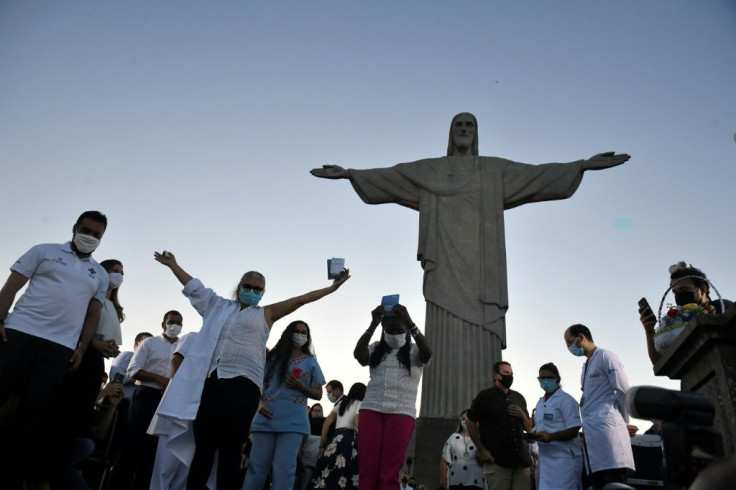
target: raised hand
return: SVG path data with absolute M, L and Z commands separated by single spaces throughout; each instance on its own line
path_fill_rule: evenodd
M 381 322 L 385 312 L 385 307 L 382 305 L 380 305 L 371 312 L 372 318 L 371 326 L 377 326 Z
M 339 166 L 335 165 L 323 165 L 322 168 L 316 168 L 309 171 L 314 176 L 322 178 L 333 179 L 341 179 L 350 178 L 350 173 L 345 169 Z
M 400 304 L 398 304 L 393 307 L 392 311 L 400 317 L 402 321 L 407 327 L 411 327 L 414 323 L 411 318 L 406 307 Z
M 613 152 L 605 152 L 593 156 L 589 159 L 584 161 L 583 166 L 583 170 L 599 170 L 621 165 L 630 159 L 630 155 L 626 154 L 616 154 Z
M 344 268 L 341 272 L 339 276 L 335 279 L 334 280 L 332 285 L 334 288 L 336 290 L 350 278 L 349 270 L 350 269 Z
M 176 260 L 175 255 L 171 252 L 165 250 L 160 253 L 158 252 L 154 252 L 154 259 L 160 263 L 166 266 L 171 267 L 176 265 Z
M 640 315 L 640 321 L 644 328 L 646 333 L 653 334 L 655 327 L 657 323 L 657 319 L 655 315 L 652 311 L 649 305 L 640 305 L 638 311 Z

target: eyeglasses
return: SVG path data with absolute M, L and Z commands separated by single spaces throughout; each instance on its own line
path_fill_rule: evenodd
M 240 288 L 245 291 L 253 291 L 257 293 L 262 293 L 264 290 L 264 288 L 256 286 L 251 285 L 246 283 L 240 284 Z
M 569 340 L 565 340 L 567 347 L 568 347 L 572 344 L 577 340 L 577 337 L 573 337 Z
M 554 380 L 558 379 L 554 376 L 540 376 L 536 379 L 540 380 L 549 379 Z

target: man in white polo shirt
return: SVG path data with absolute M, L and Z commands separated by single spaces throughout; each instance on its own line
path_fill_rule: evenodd
M 162 322 L 162 334 L 143 340 L 131 358 L 127 373 L 136 382 L 129 410 L 127 439 L 121 451 L 120 460 L 116 467 L 111 483 L 112 489 L 149 489 L 157 446 L 157 438 L 146 433 L 170 378 L 170 362 L 177 345 L 178 337 L 181 332 L 183 321 L 182 315 L 178 311 L 172 310 L 166 313 Z
M 0 292 L 0 407 L 14 394 L 19 395 L 21 404 L 16 417 L 0 430 L 0 471 L 6 488 L 20 488 L 24 479 L 29 479 L 38 437 L 38 428 L 48 404 L 68 369 L 75 371 L 99 324 L 100 312 L 108 285 L 108 274 L 91 256 L 106 230 L 107 218 L 97 210 L 82 213 L 72 228 L 73 239 L 63 244 L 42 244 L 34 246 L 11 266 L 11 273 Z M 12 312 L 8 314 L 17 294 L 27 283 L 28 287 L 16 304 Z

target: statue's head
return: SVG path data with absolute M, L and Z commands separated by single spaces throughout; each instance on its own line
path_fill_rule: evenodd
M 449 133 L 449 138 L 447 156 L 460 155 L 469 155 L 478 156 L 478 129 L 476 117 L 470 113 L 465 112 L 457 114 L 453 117 Z

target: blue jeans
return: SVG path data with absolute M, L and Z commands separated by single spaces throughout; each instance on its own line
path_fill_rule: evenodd
M 262 490 L 272 466 L 274 469 L 272 476 L 272 490 L 293 490 L 296 470 L 297 458 L 305 434 L 290 432 L 252 432 L 253 443 L 249 460 L 248 469 L 245 479 L 244 490 Z

